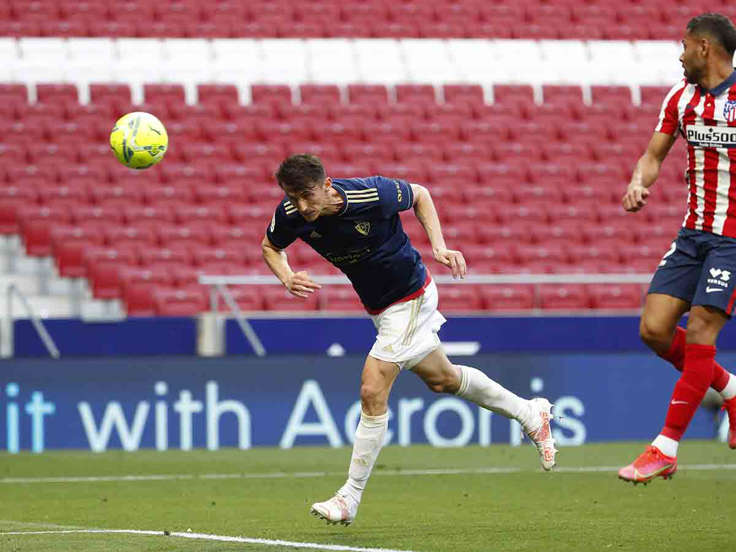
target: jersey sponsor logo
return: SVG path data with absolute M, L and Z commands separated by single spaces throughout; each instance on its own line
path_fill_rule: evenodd
M 716 291 L 723 291 L 723 289 L 728 287 L 730 281 L 731 271 L 717 268 L 709 268 L 709 274 L 710 276 L 707 280 L 707 284 L 706 293 L 710 293 Z M 711 284 L 716 287 L 711 288 Z
M 686 127 L 686 138 L 689 144 L 697 147 L 712 148 L 732 148 L 736 147 L 736 127 L 722 127 L 699 125 L 690 125 Z
M 322 237 L 323 236 L 316 231 L 314 230 L 310 233 L 309 237 L 313 239 L 317 239 Z
M 366 221 L 362 221 L 360 222 L 356 222 L 355 225 L 355 229 L 361 234 L 365 236 L 369 235 L 371 225 L 370 222 Z
M 729 123 L 736 121 L 736 100 L 726 100 L 723 113 L 725 120 Z

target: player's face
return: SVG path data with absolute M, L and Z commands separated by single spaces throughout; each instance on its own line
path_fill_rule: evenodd
M 683 67 L 685 77 L 690 84 L 698 83 L 704 73 L 706 64 L 702 44 L 702 40 L 695 37 L 687 32 L 682 41 L 683 51 L 679 59 Z
M 285 190 L 287 196 L 303 218 L 308 222 L 313 222 L 324 212 L 328 205 L 329 195 L 328 196 L 329 185 L 327 181 L 322 183 L 318 183 L 304 190 L 296 192 Z

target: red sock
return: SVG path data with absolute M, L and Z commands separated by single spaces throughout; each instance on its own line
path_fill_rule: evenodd
M 672 364 L 678 371 L 682 372 L 684 362 L 686 338 L 686 331 L 681 327 L 677 326 L 675 332 L 672 343 L 668 352 L 659 356 Z M 729 373 L 720 365 L 716 362 L 714 362 L 713 378 L 709 385 L 719 392 L 723 390 L 729 380 Z
M 713 378 L 715 350 L 715 346 L 695 344 L 685 344 L 684 367 L 682 375 L 676 383 L 668 409 L 663 430 L 660 434 L 673 439 L 679 441 L 687 428 L 695 412 L 699 406 Z

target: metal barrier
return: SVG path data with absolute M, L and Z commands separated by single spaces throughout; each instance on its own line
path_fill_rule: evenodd
M 524 284 L 538 285 L 552 284 L 649 284 L 652 274 L 530 274 L 526 275 L 512 274 L 503 274 L 499 275 L 468 275 L 463 279 L 454 279 L 448 275 L 437 275 L 432 277 L 437 284 L 489 284 L 493 285 Z M 218 297 L 221 297 L 237 321 L 242 332 L 257 356 L 266 356 L 265 348 L 228 289 L 228 285 L 282 285 L 274 275 L 245 275 L 241 276 L 231 275 L 201 275 L 198 283 L 210 286 L 211 319 L 213 323 L 217 324 Z M 315 282 L 322 285 L 350 285 L 347 277 L 340 275 L 311 277 Z M 217 338 L 219 345 L 213 348 L 211 353 L 199 352 L 205 356 L 223 353 L 222 336 Z M 221 327 L 217 332 L 223 332 Z
M 60 353 L 54 341 L 46 329 L 42 321 L 35 313 L 31 305 L 25 296 L 15 284 L 10 284 L 6 290 L 6 311 L 3 323 L 2 335 L 0 341 L 0 357 L 5 358 L 9 358 L 13 356 L 14 352 L 14 329 L 13 296 L 17 297 L 23 306 L 34 327 L 51 357 L 56 359 L 60 358 Z

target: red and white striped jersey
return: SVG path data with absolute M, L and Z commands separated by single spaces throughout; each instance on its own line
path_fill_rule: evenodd
M 696 84 L 690 84 L 684 79 L 673 87 L 664 99 L 656 131 L 672 135 L 678 132 L 688 141 L 688 162 L 686 177 L 689 189 L 688 210 L 683 225 L 688 228 L 736 238 L 736 70 L 729 78 L 714 89 L 706 90 Z

